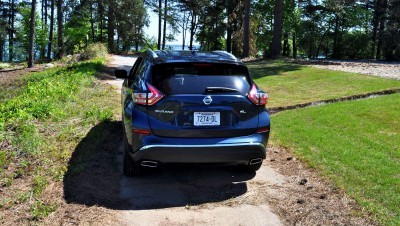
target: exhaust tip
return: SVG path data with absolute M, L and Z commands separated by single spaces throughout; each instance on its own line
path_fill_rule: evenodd
M 154 161 L 142 161 L 141 164 L 141 166 L 146 167 L 152 168 L 156 168 L 158 167 L 158 163 Z
M 261 163 L 263 160 L 262 158 L 258 158 L 254 159 L 251 159 L 249 163 L 251 165 L 253 165 Z

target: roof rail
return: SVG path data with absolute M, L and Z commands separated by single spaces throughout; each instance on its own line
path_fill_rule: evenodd
M 238 59 L 232 54 L 226 51 L 223 51 L 219 50 L 217 51 L 212 51 L 215 53 L 219 55 L 227 57 L 233 60 L 238 61 Z
M 154 58 L 158 58 L 158 56 L 156 52 L 152 50 L 147 50 L 152 57 Z

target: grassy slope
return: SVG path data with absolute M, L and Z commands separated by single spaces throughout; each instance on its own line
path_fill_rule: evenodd
M 65 68 L 56 68 L 33 74 L 26 75 L 16 96 L 11 96 L 0 103 L 0 166 L 0 184 L 3 188 L 3 194 L 0 200 L 0 208 L 5 215 L 0 214 L 0 220 L 7 216 L 6 212 L 16 208 L 21 210 L 18 217 L 32 220 L 41 219 L 57 208 L 59 200 L 42 201 L 42 194 L 46 187 L 53 182 L 62 181 L 71 155 L 77 145 L 86 135 L 93 126 L 103 121 L 111 121 L 118 112 L 119 95 L 109 86 L 104 86 L 98 83 L 95 76 L 102 67 L 105 62 L 104 58 L 81 63 Z M 18 184 L 21 180 L 26 181 L 31 185 L 28 189 L 18 190 Z M 28 205 L 28 212 L 24 209 Z
M 329 99 L 390 89 L 396 88 L 400 88 L 400 81 L 389 79 L 382 79 L 377 77 L 361 75 L 351 73 L 327 70 L 321 69 L 278 61 L 261 61 L 263 62 L 248 63 L 247 65 L 253 78 L 260 87 L 268 92 L 270 96 L 268 107 L 278 107 Z
M 372 212 L 379 221 L 389 225 L 400 224 L 400 211 L 399 207 L 400 199 L 400 120 L 399 116 L 400 108 L 400 94 L 396 94 L 369 99 L 338 103 L 322 106 L 283 112 L 274 115 L 272 119 L 273 127 L 272 140 L 273 144 L 288 148 L 293 151 L 312 166 L 319 168 L 336 182 L 338 186 L 344 188 L 348 194 L 355 198 L 363 207 Z

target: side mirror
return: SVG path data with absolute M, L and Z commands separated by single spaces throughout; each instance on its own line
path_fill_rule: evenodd
M 128 77 L 128 75 L 127 71 L 122 69 L 118 69 L 117 71 L 116 69 L 114 73 L 116 78 L 119 78 L 124 79 Z

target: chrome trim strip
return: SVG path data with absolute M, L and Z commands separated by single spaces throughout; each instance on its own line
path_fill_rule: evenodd
M 261 146 L 264 150 L 265 148 L 265 146 L 261 143 L 240 143 L 236 144 L 220 144 L 202 145 L 146 145 L 139 149 L 139 151 L 145 150 L 151 148 L 168 148 L 166 147 L 173 148 L 197 148 L 202 147 L 206 148 L 219 147 L 227 147 L 246 146 Z

